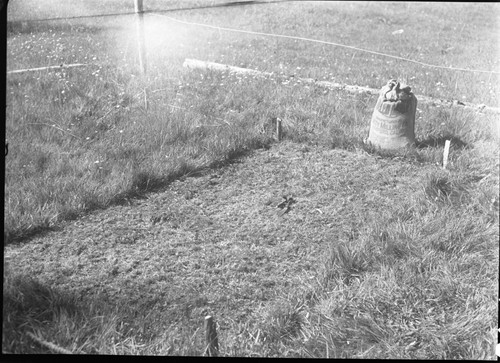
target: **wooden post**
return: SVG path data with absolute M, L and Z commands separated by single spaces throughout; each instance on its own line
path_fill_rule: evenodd
M 205 316 L 205 326 L 206 342 L 207 346 L 205 351 L 205 355 L 212 357 L 217 357 L 219 352 L 218 341 L 215 322 L 212 316 Z
M 142 13 L 143 11 L 143 1 L 141 0 L 134 0 L 134 8 L 136 13 Z
M 276 121 L 276 133 L 277 141 L 281 141 L 282 137 L 282 120 L 279 118 L 277 118 Z
M 140 69 L 142 74 L 146 73 L 145 39 L 144 30 L 143 7 L 143 0 L 134 0 L 135 13 L 138 14 L 137 20 L 136 25 L 137 23 L 138 50 Z
M 138 50 L 140 71 L 142 75 L 146 75 L 146 61 L 145 38 L 144 26 L 143 11 L 143 0 L 134 0 L 134 5 L 135 13 L 138 15 L 136 23 L 137 25 Z M 144 90 L 144 106 L 147 113 L 149 105 L 148 100 L 148 92 L 147 87 Z
M 443 155 L 443 169 L 446 169 L 448 161 L 448 159 L 450 144 L 451 140 L 446 140 L 445 143 Z

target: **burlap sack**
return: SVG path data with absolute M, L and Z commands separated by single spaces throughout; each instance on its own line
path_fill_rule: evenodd
M 397 149 L 414 145 L 415 141 L 414 126 L 417 101 L 409 86 L 401 84 L 395 80 L 391 80 L 381 89 L 379 97 L 372 116 L 369 134 L 367 141 L 373 145 L 385 149 Z

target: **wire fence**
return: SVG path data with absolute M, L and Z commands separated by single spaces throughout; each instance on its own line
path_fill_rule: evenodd
M 222 27 L 198 23 L 185 21 L 164 15 L 158 14 L 151 14 L 153 15 L 160 16 L 179 23 L 215 29 L 221 31 L 226 31 L 242 33 L 263 36 L 291 39 L 330 45 L 345 48 L 376 55 L 418 64 L 423 66 L 428 67 L 457 71 L 461 71 L 479 73 L 483 73 L 500 74 L 500 72 L 484 70 L 469 69 L 449 66 L 450 67 L 430 64 L 406 58 L 370 50 L 360 48 L 353 46 L 338 43 L 302 37 L 277 34 L 252 31 Z
M 275 1 L 236 1 L 226 2 L 203 6 L 174 8 L 168 9 L 151 9 L 142 11 L 143 14 L 173 12 L 191 10 L 207 9 L 231 6 L 237 6 L 250 5 L 263 4 L 280 3 L 289 1 L 291 0 L 277 0 Z M 114 17 L 137 15 L 136 11 L 132 11 L 101 14 L 93 14 L 59 17 L 32 19 L 17 19 L 13 21 L 17 23 L 42 22 L 85 19 L 93 18 Z
M 395 55 L 357 47 L 351 45 L 338 43 L 324 40 L 281 34 L 261 32 L 242 29 L 231 28 L 208 24 L 194 22 L 178 19 L 161 13 L 187 10 L 213 8 L 228 6 L 277 3 L 287 1 L 285 0 L 279 1 L 238 1 L 214 4 L 206 6 L 148 10 L 140 11 L 141 14 L 147 14 L 181 24 L 189 26 L 207 28 L 221 31 L 252 35 L 285 39 L 290 39 L 305 42 L 316 43 L 353 50 L 358 52 L 362 52 L 396 60 L 417 64 L 423 67 L 442 69 L 449 71 L 490 74 L 500 74 L 500 72 L 488 70 L 473 69 L 449 66 L 445 66 L 427 63 L 412 59 Z M 31 22 L 54 21 L 107 17 L 137 15 L 138 11 L 128 12 L 62 17 L 28 20 L 19 20 L 16 22 Z M 64 64 L 41 67 L 12 70 L 6 73 L 13 74 L 34 71 L 87 66 L 92 64 L 77 63 L 72 64 Z M 484 105 L 471 105 L 481 110 L 484 109 Z M 349 87 L 359 87 L 357 86 L 343 85 Z
M 282 1 L 239 1 L 227 2 L 206 6 L 177 8 L 169 9 L 154 9 L 141 11 L 144 14 L 149 14 L 167 19 L 182 24 L 187 25 L 214 29 L 220 31 L 234 32 L 262 36 L 298 40 L 308 42 L 318 43 L 357 51 L 416 64 L 426 67 L 455 71 L 478 73 L 496 74 L 500 74 L 499 71 L 473 69 L 449 66 L 431 64 L 408 58 L 390 54 L 339 43 L 328 41 L 303 37 L 280 34 L 269 33 L 253 31 L 241 29 L 230 28 L 207 24 L 185 21 L 169 16 L 160 13 L 169 12 L 213 8 L 228 6 L 238 6 L 253 4 L 266 4 L 284 2 Z M 126 12 L 76 16 L 26 20 L 16 20 L 20 23 L 27 22 L 37 22 L 84 19 L 93 18 L 138 15 L 135 11 Z M 14 73 L 17 71 L 11 71 L 8 73 Z

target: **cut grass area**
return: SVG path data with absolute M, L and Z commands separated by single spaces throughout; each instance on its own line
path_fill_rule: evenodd
M 496 116 L 418 105 L 416 124 L 417 148 L 389 153 L 363 145 L 377 96 L 348 94 L 298 82 L 293 75 L 380 88 L 390 77 L 409 82 L 415 93 L 498 106 L 498 76 L 450 72 L 315 44 L 200 29 L 146 15 L 148 74 L 142 77 L 137 71 L 135 31 L 126 17 L 123 22 L 105 19 L 11 25 L 8 43 L 8 69 L 77 62 L 93 63 L 90 67 L 7 76 L 7 139 L 10 153 L 6 160 L 5 236 L 6 247 L 2 351 L 13 353 L 46 353 L 24 335 L 30 331 L 76 353 L 200 355 L 204 350 L 202 323 L 205 314 L 215 314 L 223 356 L 492 359 L 497 322 L 499 125 Z M 327 40 L 458 67 L 492 69 L 498 65 L 494 14 L 498 4 L 347 4 L 289 3 L 180 12 L 175 16 L 190 21 Z M 274 72 L 274 77 L 266 78 L 182 70 L 184 58 L 195 58 Z M 273 144 L 274 121 L 282 118 L 285 143 Z M 448 170 L 440 170 L 444 141 L 452 139 Z M 279 218 L 281 195 L 294 198 L 290 211 Z M 46 236 L 37 233 L 52 227 L 64 227 Z M 149 108 L 143 107 L 146 87 Z
M 35 352 L 26 348 L 26 332 L 33 331 L 67 349 L 90 353 L 201 355 L 204 350 L 203 317 L 209 313 L 216 317 L 222 356 L 413 358 L 481 359 L 493 357 L 496 323 L 498 214 L 488 199 L 497 195 L 498 176 L 464 180 L 431 164 L 388 159 L 366 154 L 361 148 L 354 152 L 283 142 L 219 170 L 174 182 L 168 189 L 126 206 L 116 206 L 90 214 L 47 237 L 36 237 L 28 244 L 6 246 L 7 268 L 15 276 L 33 276 L 53 293 L 55 302 L 47 306 L 44 318 L 26 320 L 26 311 L 41 305 L 23 297 L 31 284 L 7 280 L 3 298 L 15 305 L 4 311 L 5 331 L 13 332 L 4 344 L 6 352 Z M 64 296 L 79 302 L 76 313 L 53 307 Z M 278 207 L 284 196 L 295 200 L 286 214 Z M 59 324 L 61 313 L 69 318 L 63 333 Z

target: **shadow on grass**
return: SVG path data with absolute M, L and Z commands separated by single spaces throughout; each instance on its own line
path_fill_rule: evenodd
M 192 165 L 188 162 L 184 162 L 173 172 L 165 176 L 157 175 L 153 175 L 147 172 L 138 172 L 133 178 L 131 189 L 118 195 L 109 202 L 113 205 L 120 205 L 128 202 L 132 199 L 144 199 L 148 193 L 159 192 L 164 190 L 173 182 L 177 180 L 181 180 L 188 177 L 196 177 L 201 176 L 208 171 L 216 169 L 223 168 L 232 164 L 240 162 L 242 158 L 248 155 L 254 150 L 260 148 L 269 148 L 269 143 L 257 143 L 250 148 L 229 151 L 222 160 L 215 160 L 207 166 L 200 167 Z
M 3 328 L 2 351 L 12 353 L 52 353 L 46 348 L 39 345 L 33 345 L 32 339 L 28 339 L 27 333 L 32 333 L 43 324 L 55 321 L 57 316 L 64 314 L 71 317 L 78 315 L 80 312 L 80 308 L 77 303 L 78 299 L 71 295 L 48 286 L 35 279 L 28 276 L 22 275 L 11 276 L 9 271 L 4 271 L 3 304 Z
M 7 35 L 23 34 L 27 34 L 47 32 L 60 33 L 58 32 L 66 33 L 81 32 L 94 34 L 104 30 L 104 28 L 99 26 L 87 24 L 84 25 L 80 24 L 72 24 L 68 22 L 44 21 L 7 21 Z
M 74 220 L 90 212 L 101 209 L 101 210 L 114 205 L 130 205 L 133 200 L 145 199 L 149 193 L 160 192 L 164 190 L 173 182 L 188 177 L 200 176 L 211 170 L 222 168 L 240 161 L 240 159 L 246 156 L 256 149 L 270 147 L 271 141 L 266 141 L 256 140 L 248 146 L 242 148 L 227 151 L 224 156 L 219 159 L 212 162 L 207 166 L 196 166 L 186 161 L 181 164 L 178 168 L 167 175 L 155 175 L 149 172 L 143 171 L 137 172 L 132 178 L 131 187 L 127 190 L 118 194 L 109 200 L 103 203 L 95 201 L 88 203 L 88 207 L 80 211 L 71 210 L 61 214 L 61 218 L 57 224 L 53 225 L 47 225 L 35 226 L 26 229 L 10 232 L 4 232 L 4 246 L 12 244 L 26 243 L 32 239 L 53 231 L 59 231 L 62 227 L 61 223 Z
M 369 143 L 359 142 L 359 147 L 369 154 L 380 157 L 386 159 L 403 159 L 410 162 L 417 162 L 419 163 L 427 161 L 425 157 L 419 154 L 417 148 L 413 147 L 402 148 L 393 150 L 391 149 L 386 150 Z
M 426 156 L 419 152 L 420 151 L 429 148 L 443 148 L 447 140 L 451 140 L 451 146 L 457 149 L 464 149 L 469 145 L 458 137 L 449 135 L 447 136 L 439 136 L 441 137 L 431 136 L 422 140 L 416 140 L 414 146 L 410 147 L 392 150 L 385 150 L 368 143 L 358 142 L 358 146 L 371 155 L 375 155 L 380 157 L 389 159 L 402 158 L 408 161 L 420 162 L 425 162 L 430 161 Z
M 441 136 L 439 137 L 431 136 L 426 139 L 422 140 L 417 140 L 416 145 L 417 149 L 422 149 L 430 147 L 444 147 L 446 140 L 450 140 L 453 147 L 460 149 L 467 147 L 467 144 L 458 137 L 449 135 L 446 136 Z
M 112 199 L 111 204 L 117 204 L 125 202 L 132 198 L 137 199 L 143 199 L 147 193 L 155 192 L 159 192 L 165 189 L 175 180 L 181 180 L 184 178 L 201 176 L 205 173 L 212 170 L 226 167 L 232 164 L 240 162 L 242 158 L 248 155 L 254 150 L 262 148 L 269 149 L 273 139 L 267 140 L 254 140 L 243 147 L 226 151 L 222 157 L 213 161 L 206 166 L 197 166 L 185 161 L 180 164 L 178 168 L 167 175 L 153 175 L 147 172 L 142 171 L 134 175 L 131 189 Z
M 59 226 L 34 226 L 34 227 L 14 232 L 8 232 L 4 230 L 4 246 L 9 245 L 17 244 L 30 241 L 32 238 L 45 235 L 46 233 L 57 231 L 61 229 Z M 69 218 L 64 220 L 70 220 Z
M 202 6 L 187 7 L 167 9 L 152 9 L 144 11 L 146 13 L 158 13 L 173 12 L 181 10 L 183 11 L 190 10 L 197 10 L 214 8 L 223 7 L 232 7 L 250 5 L 263 5 L 275 3 L 281 3 L 289 0 L 262 1 L 256 0 L 251 0 L 249 1 L 232 1 L 226 2 L 219 4 L 214 4 Z
M 157 337 L 168 334 L 164 349 L 174 339 L 181 338 L 188 342 L 193 336 L 191 327 L 201 322 L 197 316 L 192 317 L 191 313 L 194 309 L 207 306 L 209 300 L 195 289 L 174 288 L 169 292 L 168 301 L 173 302 L 165 308 L 165 301 L 153 291 L 141 295 L 140 299 L 135 299 L 126 294 L 112 297 L 105 292 L 89 295 L 78 288 L 70 292 L 31 276 L 13 273 L 7 268 L 4 274 L 3 303 L 2 351 L 13 354 L 34 354 L 59 352 L 53 348 L 34 342 L 29 333 L 51 345 L 76 353 L 93 354 L 112 354 L 112 345 L 118 343 L 119 349 L 114 354 L 134 354 L 141 353 L 152 354 L 152 350 L 145 345 L 136 347 L 125 342 L 139 340 L 158 343 Z M 198 355 L 202 351 L 203 341 L 194 339 L 192 347 L 178 347 L 178 353 Z M 157 322 L 166 321 L 170 326 L 178 324 L 186 327 L 184 336 L 170 335 L 171 331 Z

